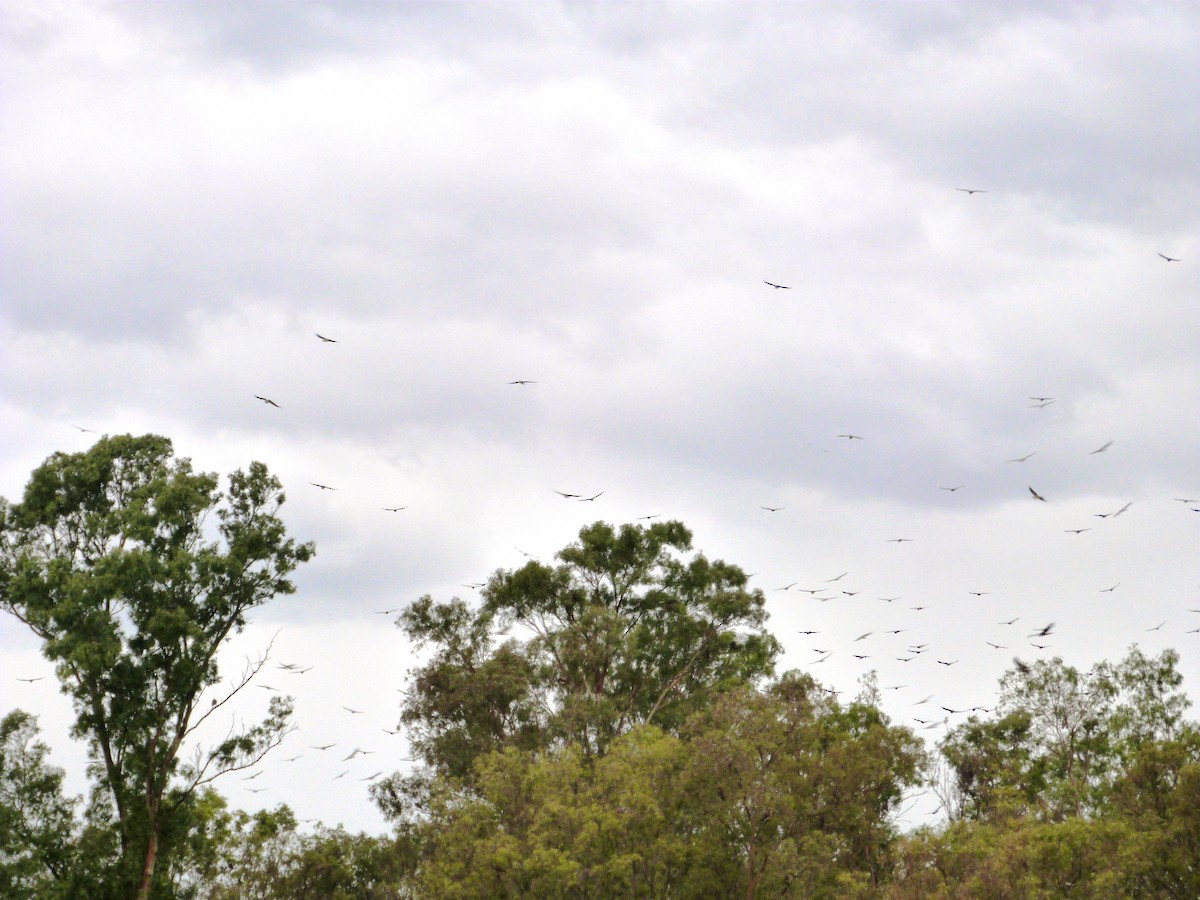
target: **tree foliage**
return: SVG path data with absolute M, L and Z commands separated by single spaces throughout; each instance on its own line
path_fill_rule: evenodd
M 110 808 L 119 848 L 110 883 L 115 896 L 150 897 L 156 866 L 186 834 L 196 789 L 223 772 L 250 764 L 281 739 L 291 711 L 289 700 L 274 697 L 267 719 L 187 761 L 180 756 L 188 736 L 230 698 L 228 693 L 202 708 L 200 695 L 218 682 L 217 652 L 228 636 L 245 626 L 247 613 L 272 597 L 294 591 L 287 576 L 313 553 L 312 546 L 289 539 L 277 512 L 284 499 L 280 484 L 260 462 L 230 475 L 228 493 L 220 493 L 216 474 L 194 472 L 188 459 L 175 459 L 167 437 L 104 437 L 82 454 L 55 454 L 33 472 L 20 504 L 4 504 L 0 535 L 0 606 L 26 623 L 39 638 L 76 710 L 75 734 L 88 740 L 94 775 Z

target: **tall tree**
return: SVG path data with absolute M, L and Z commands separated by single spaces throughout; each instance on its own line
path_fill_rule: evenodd
M 692 548 L 690 531 L 677 521 L 642 526 L 596 523 L 580 530 L 579 541 L 558 552 L 556 566 L 532 561 L 516 571 L 496 571 L 483 591 L 484 603 L 477 611 L 458 600 L 439 604 L 426 597 L 407 607 L 397 623 L 417 645 L 432 644 L 436 652 L 417 672 L 401 718 L 411 730 L 414 747 L 427 763 L 448 774 L 469 779 L 476 756 L 506 746 L 533 748 L 559 739 L 577 743 L 585 753 L 597 753 L 636 724 L 653 724 L 671 731 L 723 689 L 770 675 L 780 645 L 765 629 L 765 599 L 760 590 L 748 590 L 742 569 L 698 554 L 684 557 Z M 496 635 L 515 626 L 530 636 L 524 641 L 512 638 L 495 647 Z
M 289 539 L 278 513 L 284 498 L 280 484 L 260 462 L 230 475 L 228 493 L 219 492 L 217 474 L 194 472 L 190 460 L 174 458 L 171 441 L 163 436 L 104 436 L 84 453 L 54 455 L 33 472 L 21 502 L 0 509 L 0 606 L 27 624 L 39 638 L 76 710 L 75 734 L 89 741 L 93 774 L 111 803 L 119 840 L 119 861 L 111 881 L 122 896 L 149 897 L 166 838 L 180 839 L 196 789 L 224 772 L 253 764 L 286 734 L 290 700 L 273 697 L 267 718 L 186 760 L 180 755 L 189 736 L 249 680 L 253 666 L 234 687 L 201 706 L 201 695 L 219 680 L 217 652 L 229 636 L 243 628 L 248 613 L 274 596 L 294 592 L 288 574 L 313 555 L 313 546 Z

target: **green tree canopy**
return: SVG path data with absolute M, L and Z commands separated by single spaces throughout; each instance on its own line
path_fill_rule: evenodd
M 245 625 L 248 612 L 275 596 L 295 590 L 287 575 L 313 555 L 313 546 L 289 539 L 277 511 L 285 499 L 280 484 L 260 462 L 230 475 L 228 493 L 219 492 L 216 474 L 195 472 L 189 460 L 174 458 L 171 441 L 160 435 L 103 437 L 84 453 L 53 455 L 33 472 L 21 502 L 0 509 L 0 606 L 26 623 L 39 638 L 76 710 L 75 734 L 89 741 L 93 773 L 111 808 L 120 852 L 109 882 L 115 896 L 149 898 L 156 865 L 185 834 L 195 790 L 225 771 L 251 764 L 282 738 L 291 709 L 289 700 L 274 697 L 267 718 L 186 762 L 180 756 L 188 736 L 231 697 L 229 692 L 201 707 L 201 694 L 219 681 L 217 653 L 225 639 Z
M 533 748 L 559 741 L 574 742 L 587 753 L 602 752 L 616 737 L 638 724 L 655 724 L 670 732 L 724 689 L 770 675 L 780 645 L 765 630 L 765 600 L 760 590 L 748 590 L 746 574 L 738 567 L 697 554 L 687 557 L 693 535 L 679 522 L 669 521 L 646 526 L 597 523 L 581 529 L 578 542 L 558 552 L 556 566 L 531 561 L 516 571 L 496 571 L 483 591 L 484 604 L 476 610 L 457 600 L 439 604 L 426 596 L 404 610 L 398 624 L 416 644 L 434 646 L 432 658 L 417 671 L 401 716 L 422 759 L 440 771 L 467 779 L 479 754 L 506 746 Z M 495 640 L 515 627 L 528 637 Z

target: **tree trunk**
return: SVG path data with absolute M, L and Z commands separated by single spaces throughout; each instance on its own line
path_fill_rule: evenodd
M 158 848 L 158 825 L 155 821 L 151 826 L 141 882 L 135 900 L 149 900 Z

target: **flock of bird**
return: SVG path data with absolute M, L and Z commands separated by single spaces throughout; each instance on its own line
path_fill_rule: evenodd
M 907 606 L 915 617 L 894 628 L 875 627 L 846 641 L 821 639 L 822 646 L 812 648 L 813 657 L 805 663 L 811 667 L 825 663 L 839 653 L 878 670 L 878 662 L 899 663 L 904 671 L 928 658 L 941 667 L 950 668 L 962 662 L 962 656 L 939 656 L 934 645 L 945 635 L 921 635 L 921 639 L 907 640 L 900 637 L 921 632 L 919 614 L 930 607 L 925 602 Z M 1017 628 L 1021 615 L 995 621 L 996 631 L 980 641 L 993 652 L 1023 654 L 1052 648 L 1048 640 L 1057 634 L 1055 621 L 1026 630 Z M 944 715 L 913 714 L 936 700 L 935 692 L 909 703 L 907 716 L 922 729 L 946 728 L 952 717 L 992 711 L 992 705 L 937 703 Z M 801 592 L 821 603 L 858 597 L 865 589 L 848 590 L 842 587 L 849 571 L 821 581 L 816 587 L 800 587 L 799 579 L 773 589 L 773 593 Z M 340 758 L 339 771 L 329 776 L 332 781 L 342 781 L 354 772 L 350 764 L 376 754 L 377 750 L 356 745 Z M 345 735 L 339 739 L 307 744 L 305 751 L 281 758 L 287 764 L 295 763 L 310 752 L 323 755 L 342 745 Z M 583 492 L 547 488 L 565 500 L 580 503 L 594 503 L 606 496 L 605 491 Z M 281 675 L 302 676 L 313 668 L 295 663 L 281 663 L 276 669 Z M 1028 396 L 1030 409 L 1045 409 L 1058 402 L 1058 397 Z M 1113 520 L 1131 509 L 1131 500 L 1115 510 L 1093 514 L 1100 520 Z M 867 435 L 845 432 L 835 435 L 849 444 L 867 441 Z M 275 411 L 285 406 L 271 397 L 255 394 L 253 398 Z M 1045 492 L 1031 484 L 1027 494 L 1036 502 L 1049 503 Z M 506 383 L 512 387 L 538 386 L 539 380 L 518 377 Z M 964 484 L 937 485 L 937 490 L 954 495 L 968 487 Z M 339 488 L 322 480 L 308 483 L 321 492 L 335 492 Z M 803 628 L 796 633 L 808 639 L 825 633 L 825 628 Z M 882 691 L 898 692 L 911 688 L 907 683 L 880 685 Z M 343 705 L 343 713 L 350 718 L 366 715 L 366 710 Z M 1036 450 L 1006 461 L 1021 466 L 1037 454 Z M 763 504 L 760 509 L 770 514 L 784 513 L 787 506 Z M 388 514 L 410 509 L 409 503 L 379 507 Z M 314 332 L 321 344 L 338 345 L 341 339 Z M 1115 444 L 1111 439 L 1086 455 L 1106 454 Z M 877 597 L 890 611 L 901 595 Z M 1062 529 L 1077 536 L 1093 530 L 1093 525 Z M 370 783 L 385 773 L 381 770 L 354 778 Z M 792 290 L 792 285 L 763 280 L 773 290 Z M 1175 498 L 1197 512 L 1200 501 L 1189 498 Z M 902 536 L 886 539 L 898 545 L 914 542 L 914 537 Z M 401 734 L 400 730 L 379 725 L 378 731 L 392 737 Z M 411 758 L 387 754 L 387 765 L 400 761 L 412 762 Z M 971 196 L 990 192 L 974 188 L 954 188 Z M 380 615 L 394 615 L 401 607 L 374 611 Z M 971 590 L 967 594 L 981 599 L 991 592 Z M 268 788 L 246 785 L 246 792 L 260 793 Z M 462 586 L 479 590 L 484 582 L 467 582 Z M 18 681 L 33 683 L 46 676 L 22 677 Z M 262 689 L 287 693 L 274 685 L 259 684 Z M 243 779 L 251 783 L 263 773 L 261 769 Z M 658 513 L 636 517 L 642 521 L 660 518 Z M 1119 581 L 1099 592 L 1111 593 L 1121 585 Z M 1164 261 L 1172 264 L 1181 260 L 1159 253 Z M 336 732 L 346 731 L 335 723 L 326 724 Z M 1165 621 L 1145 631 L 1156 632 L 1163 628 Z M 94 429 L 74 425 L 81 432 L 94 433 Z M 395 719 L 395 709 L 388 709 L 385 714 Z M 1019 657 L 1014 662 L 1019 667 L 1027 666 Z M 1192 634 L 1200 633 L 1199 626 L 1186 632 Z

